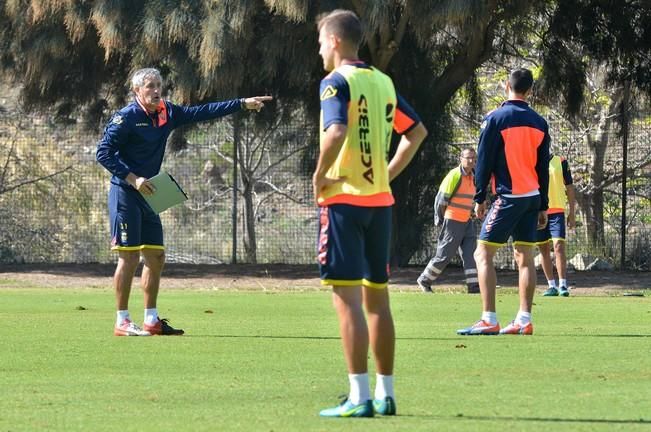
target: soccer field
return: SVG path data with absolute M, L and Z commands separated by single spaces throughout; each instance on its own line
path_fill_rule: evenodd
M 481 309 L 478 296 L 450 294 L 393 293 L 392 302 L 397 331 L 396 387 L 399 416 L 368 419 L 326 419 L 318 417 L 319 410 L 337 403 L 337 396 L 349 390 L 335 316 L 328 291 L 280 292 L 249 292 L 198 290 L 163 290 L 159 307 L 163 317 L 170 317 L 172 325 L 186 329 L 184 337 L 117 338 L 113 336 L 113 292 L 107 289 L 48 289 L 44 288 L 0 289 L 1 354 L 0 360 L 0 431 L 152 430 L 169 431 L 308 431 L 316 430 L 439 431 L 576 431 L 649 430 L 651 426 L 650 298 L 606 297 L 535 298 L 534 314 L 535 336 L 460 337 L 454 331 L 477 320 Z M 504 326 L 517 311 L 517 296 L 512 290 L 498 293 L 498 317 Z M 134 289 L 131 304 L 132 317 L 141 321 L 142 296 Z

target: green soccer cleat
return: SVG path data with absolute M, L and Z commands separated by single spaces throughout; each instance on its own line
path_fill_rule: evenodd
M 561 286 L 559 292 L 560 296 L 565 297 L 569 297 L 570 294 L 568 288 L 564 286 Z
M 354 404 L 346 398 L 341 404 L 335 407 L 322 410 L 319 415 L 323 417 L 373 417 L 374 415 L 373 403 L 370 399 L 363 403 L 358 404 Z
M 384 416 L 395 415 L 397 410 L 395 401 L 391 396 L 387 396 L 383 399 L 373 399 L 373 406 L 375 413 L 379 414 Z
M 552 287 L 548 288 L 543 294 L 543 296 L 558 296 L 559 294 L 558 290 L 556 288 Z

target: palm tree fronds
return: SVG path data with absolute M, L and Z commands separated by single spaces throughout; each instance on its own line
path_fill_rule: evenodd
M 307 0 L 265 0 L 266 6 L 272 11 L 277 14 L 285 17 L 294 22 L 305 22 L 307 17 L 308 9 L 309 4 Z
M 94 6 L 91 15 L 91 19 L 97 30 L 99 35 L 99 44 L 105 51 L 105 61 L 108 61 L 113 52 L 119 52 L 126 44 L 124 38 L 125 32 L 122 27 L 123 23 L 127 22 L 122 12 L 122 2 L 115 0 L 98 0 Z

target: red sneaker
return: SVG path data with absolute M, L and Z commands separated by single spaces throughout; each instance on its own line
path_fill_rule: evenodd
M 167 319 L 159 319 L 154 325 L 143 324 L 144 329 L 152 335 L 184 335 L 184 330 L 180 329 L 176 329 L 170 326 Z
M 518 335 L 516 334 L 525 335 L 533 335 L 533 326 L 531 322 L 525 325 L 522 325 L 514 321 L 513 321 L 498 333 L 503 334 L 511 334 Z
M 135 324 L 129 319 L 124 319 L 120 325 L 116 325 L 114 329 L 114 336 L 151 336 L 151 333 L 142 329 Z

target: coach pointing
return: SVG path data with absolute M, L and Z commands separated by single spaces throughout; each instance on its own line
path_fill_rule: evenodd
M 162 76 L 156 68 L 138 69 L 133 75 L 131 81 L 134 98 L 133 102 L 115 113 L 110 120 L 98 145 L 96 155 L 97 161 L 112 174 L 108 200 L 109 216 L 111 228 L 111 249 L 118 252 L 118 261 L 113 280 L 116 295 L 117 315 L 114 335 L 121 336 L 182 335 L 184 331 L 170 326 L 167 321 L 158 317 L 157 300 L 161 276 L 165 260 L 162 223 L 158 215 L 153 212 L 141 195 L 155 192 L 148 179 L 156 175 L 160 170 L 168 137 L 172 130 L 185 124 L 214 119 L 243 110 L 260 110 L 271 97 L 267 96 L 237 99 L 188 107 L 176 105 L 162 99 Z M 129 315 L 128 304 L 132 281 L 142 255 L 144 263 L 141 280 L 145 307 L 143 329 L 135 324 Z

